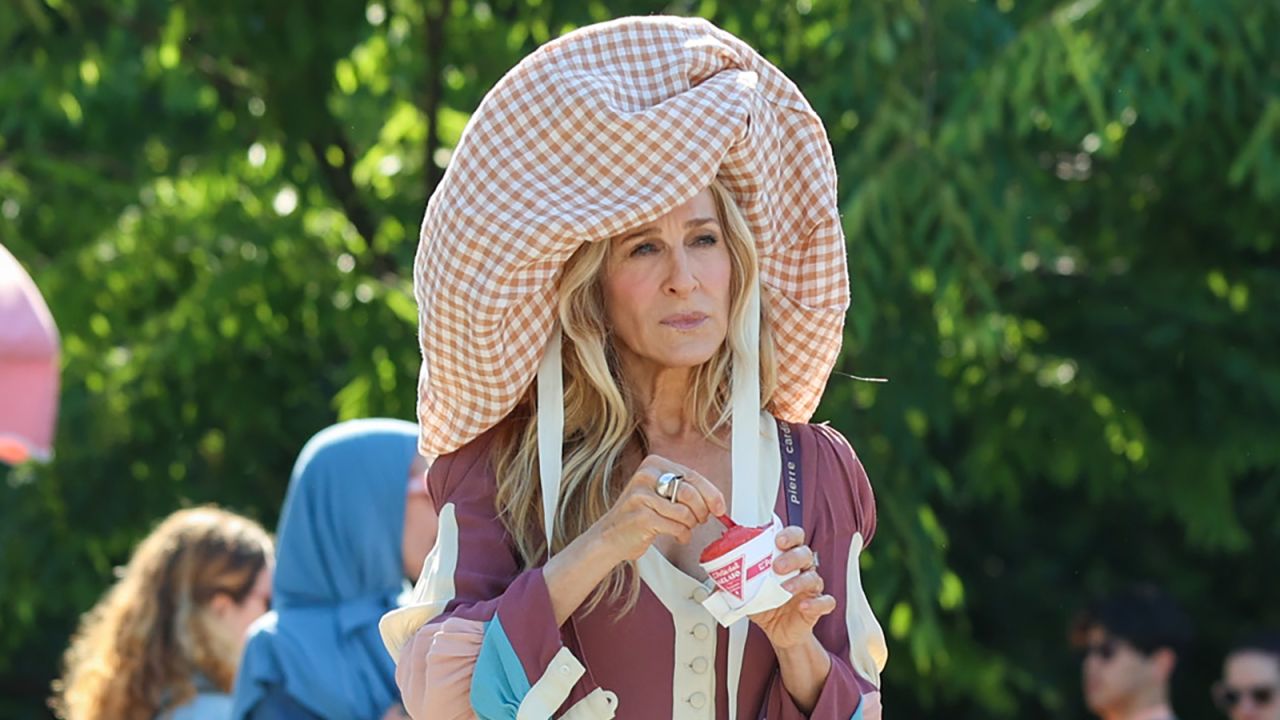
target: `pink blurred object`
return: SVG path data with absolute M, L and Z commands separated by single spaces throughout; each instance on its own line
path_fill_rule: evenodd
M 47 306 L 33 281 L 11 253 L 0 244 L 0 462 L 15 464 L 31 459 L 46 461 L 50 459 L 57 412 L 59 384 L 59 342 L 57 328 Z

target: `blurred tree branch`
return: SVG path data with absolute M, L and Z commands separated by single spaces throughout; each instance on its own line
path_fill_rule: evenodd
M 399 274 L 399 264 L 392 254 L 377 251 L 374 241 L 381 221 L 363 197 L 354 180 L 354 162 L 355 150 L 337 120 L 327 111 L 316 124 L 312 135 L 301 142 L 309 149 L 327 190 L 336 201 L 358 234 L 364 239 L 368 250 L 365 256 L 359 260 L 368 274 L 380 278 Z M 215 89 L 221 106 L 234 112 L 245 106 L 243 95 L 254 92 L 252 72 L 203 52 L 193 56 L 194 65 L 203 77 Z M 329 161 L 327 150 L 336 146 L 341 157 L 335 165 Z M 287 127 L 280 127 L 282 134 L 287 138 L 290 134 Z
M 446 41 L 445 36 L 445 27 L 452 8 L 452 0 L 435 0 L 435 13 L 428 11 L 424 24 L 426 40 L 427 68 L 427 88 L 423 110 L 427 124 L 424 170 L 426 197 L 430 196 L 441 176 L 441 170 L 435 161 L 435 156 L 440 146 L 438 127 L 443 80 L 443 60 Z
M 352 157 L 354 152 L 348 139 L 336 123 L 329 123 L 328 138 L 309 138 L 307 143 L 330 191 L 358 233 L 364 238 L 369 249 L 366 257 L 362 259 L 367 271 L 375 277 L 398 274 L 398 264 L 395 258 L 388 253 L 378 252 L 374 247 L 374 241 L 380 221 L 365 202 L 354 182 Z M 335 166 L 326 159 L 326 151 L 330 145 L 340 149 L 341 161 Z

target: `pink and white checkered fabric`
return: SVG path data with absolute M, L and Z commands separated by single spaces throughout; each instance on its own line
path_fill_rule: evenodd
M 555 288 L 562 265 L 582 243 L 604 240 L 657 218 L 700 192 L 717 176 L 737 199 L 755 235 L 778 360 L 779 385 L 772 410 L 783 419 L 803 423 L 813 414 L 839 350 L 849 296 L 845 246 L 837 207 L 835 166 L 823 124 L 793 82 L 741 40 L 700 18 L 648 17 L 621 19 L 585 27 L 544 45 L 513 68 L 486 96 L 468 124 L 444 177 L 427 205 L 415 266 L 423 361 L 419 381 L 420 448 L 430 457 L 451 452 L 501 421 L 530 386 L 555 323 Z

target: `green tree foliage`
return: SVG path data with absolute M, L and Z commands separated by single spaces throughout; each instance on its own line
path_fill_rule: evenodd
M 1280 551 L 1280 248 L 1280 4 L 1239 0 L 922 0 L 699 2 L 409 1 L 18 0 L 0 5 L 0 240 L 31 268 L 64 332 L 64 390 L 55 463 L 6 472 L 0 499 L 0 716 L 44 717 L 41 701 L 73 624 L 154 521 L 182 503 L 217 501 L 273 523 L 294 454 L 311 433 L 338 418 L 378 414 L 411 417 L 418 361 L 410 273 L 417 222 L 470 113 L 500 74 L 543 41 L 588 22 L 655 11 L 705 15 L 754 44 L 797 82 L 827 121 L 839 168 L 854 295 L 843 358 L 819 412 L 852 438 L 879 491 L 880 527 L 864 579 L 892 642 L 885 701 L 896 717 L 1079 717 L 1078 670 L 1065 645 L 1065 624 L 1087 596 L 1136 577 L 1160 580 L 1184 600 L 1201 625 L 1201 652 L 1188 659 L 1177 697 L 1186 716 L 1211 717 L 1206 691 L 1225 639 L 1256 623 L 1280 624 L 1273 560 Z

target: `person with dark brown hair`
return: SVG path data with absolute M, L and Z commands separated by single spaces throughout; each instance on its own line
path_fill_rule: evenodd
M 1103 720 L 1176 720 L 1171 706 L 1170 687 L 1176 669 L 1189 650 L 1192 632 L 1190 620 L 1168 593 L 1152 585 L 1139 584 L 1095 601 L 1077 618 L 1073 631 L 1073 641 L 1081 651 L 1084 698 L 1089 710 Z

